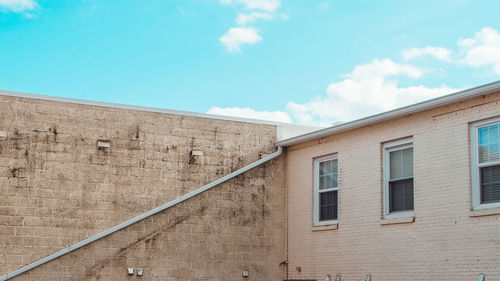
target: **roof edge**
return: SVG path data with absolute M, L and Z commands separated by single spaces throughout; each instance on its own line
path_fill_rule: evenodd
M 424 111 L 470 99 L 475 97 L 500 91 L 500 81 L 490 83 L 450 94 L 403 107 L 362 118 L 344 123 L 334 126 L 279 141 L 276 145 L 283 146 L 289 146 L 336 134 L 389 120 Z
M 36 94 L 11 91 L 4 90 L 0 90 L 0 95 L 11 96 L 16 97 L 50 101 L 95 106 L 122 109 L 169 114 L 179 115 L 202 118 L 230 121 L 250 123 L 279 126 L 288 125 L 296 125 L 287 123 L 281 122 L 239 117 L 228 116 L 204 113 L 200 113 L 187 111 L 166 109 L 162 108 L 143 106 L 131 105 L 107 102 L 96 101 L 80 99 L 61 97 Z

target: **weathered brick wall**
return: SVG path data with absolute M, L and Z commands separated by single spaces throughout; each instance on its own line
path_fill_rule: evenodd
M 7 138 L 0 137 L 0 275 L 3 275 L 109 228 L 189 192 L 259 159 L 259 154 L 266 155 L 275 151 L 275 126 L 75 104 L 5 96 L 0 95 L 0 131 L 7 131 Z M 284 159 L 281 157 L 189 200 L 16 278 L 16 280 L 242 280 L 241 270 L 250 270 L 249 280 L 278 280 L 283 278 L 284 268 L 278 264 L 284 260 Z M 126 267 L 144 268 L 144 277 L 128 277 Z M 97 140 L 108 140 L 112 147 L 102 150 L 97 148 Z M 204 151 L 204 156 L 190 156 L 192 150 Z
M 372 274 L 372 280 L 397 281 L 459 280 L 464 281 L 477 280 L 478 274 L 485 273 L 487 280 L 500 280 L 500 215 L 479 216 L 471 210 L 471 196 L 469 126 L 471 122 L 500 115 L 500 92 L 456 104 L 347 132 L 289 148 L 287 152 L 288 222 L 288 274 L 290 278 L 325 280 L 326 275 L 342 274 L 343 280 L 364 280 L 366 274 Z M 414 146 L 414 202 L 415 222 L 406 224 L 382 225 L 382 143 L 412 135 Z M 313 158 L 338 152 L 339 174 L 339 228 L 320 231 L 313 226 Z

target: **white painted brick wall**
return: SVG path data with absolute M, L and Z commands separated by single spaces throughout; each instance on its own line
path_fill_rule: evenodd
M 469 126 L 471 122 L 500 115 L 500 92 L 449 106 L 409 116 L 291 147 L 287 150 L 288 228 L 288 278 L 293 279 L 310 279 L 325 280 L 326 275 L 341 274 L 344 281 L 363 280 L 369 272 L 373 281 L 461 280 L 466 281 L 477 280 L 478 273 L 485 273 L 487 280 L 500 280 L 500 215 L 471 217 L 471 200 Z M 382 225 L 382 143 L 412 135 L 414 143 L 414 188 L 415 222 L 406 224 Z M 313 231 L 313 158 L 332 153 L 338 153 L 339 165 L 339 228 L 333 230 Z M 300 273 L 295 267 L 301 267 Z

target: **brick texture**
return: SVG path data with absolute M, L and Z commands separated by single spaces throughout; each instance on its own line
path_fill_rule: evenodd
M 363 280 L 367 274 L 372 274 L 372 280 L 397 281 L 457 280 L 462 281 L 477 280 L 477 275 L 484 272 L 487 280 L 500 280 L 500 215 L 474 217 L 471 208 L 470 145 L 469 134 L 470 122 L 500 116 L 500 92 L 440 108 L 358 129 L 291 147 L 287 150 L 288 238 L 288 279 L 325 279 L 327 274 L 333 277 L 341 273 L 343 280 Z M 413 136 L 414 152 L 414 201 L 415 223 L 383 225 L 382 214 L 382 144 L 387 141 Z M 339 167 L 339 228 L 319 231 L 313 225 L 313 158 L 337 152 Z
M 259 159 L 260 155 L 266 155 L 275 151 L 275 126 L 83 105 L 14 97 L 0 95 L 0 131 L 7 132 L 5 137 L 0 137 L 0 276 L 62 249 L 189 192 Z M 279 280 L 284 278 L 284 267 L 279 265 L 284 259 L 285 215 L 285 158 L 280 157 L 189 200 L 20 276 L 13 280 Z M 144 277 L 127 276 L 127 267 L 144 268 Z M 110 142 L 110 148 L 98 149 L 97 141 Z M 242 270 L 249 270 L 249 278 L 242 278 Z M 203 151 L 203 155 L 192 156 L 192 150 Z

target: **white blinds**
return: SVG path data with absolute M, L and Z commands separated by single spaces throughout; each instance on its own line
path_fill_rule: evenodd
M 500 124 L 496 124 L 488 126 L 479 128 L 478 133 L 479 163 L 483 163 L 494 162 L 500 161 Z
M 407 148 L 390 152 L 390 180 L 394 180 L 413 177 L 413 148 Z
M 491 203 L 500 201 L 500 165 L 496 165 L 494 166 L 484 167 L 480 169 L 481 179 L 481 203 Z

